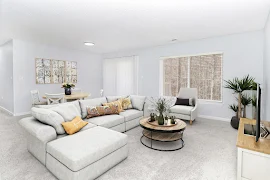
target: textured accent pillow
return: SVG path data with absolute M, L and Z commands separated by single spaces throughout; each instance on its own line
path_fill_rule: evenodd
M 87 119 L 94 117 L 105 115 L 115 114 L 119 114 L 118 109 L 118 107 L 116 106 L 98 106 L 94 107 L 88 107 L 87 110 L 88 114 L 86 118 L 89 118 Z
M 123 111 L 122 103 L 122 99 L 119 99 L 119 100 L 108 103 L 103 103 L 103 106 L 109 106 L 109 107 L 113 106 L 117 106 L 118 110 L 119 113 Z
M 107 103 L 107 99 L 104 97 L 100 97 L 102 98 L 96 98 L 92 99 L 82 100 L 78 101 L 80 102 L 81 111 L 82 115 L 82 119 L 86 118 L 87 114 L 87 107 L 92 106 L 101 106 L 103 102 L 104 103 Z
M 124 110 L 128 109 L 132 109 L 133 107 L 132 106 L 130 97 L 126 97 L 128 98 L 123 98 L 122 101 L 122 106 Z
M 194 106 L 194 102 L 193 98 L 177 98 L 175 105 L 179 105 L 190 106 Z
M 71 121 L 77 116 L 81 117 L 81 114 L 80 113 L 74 104 L 70 103 L 66 103 L 68 104 L 63 104 L 49 109 L 53 111 L 54 111 L 61 115 L 64 119 L 66 121 Z
M 131 101 L 133 108 L 138 110 L 141 111 L 143 110 L 144 105 L 146 98 L 145 96 L 132 95 L 130 96 L 131 100 Z
M 31 110 L 33 117 L 34 117 L 39 121 L 43 123 L 51 126 L 55 129 L 57 134 L 65 134 L 65 131 L 62 126 L 61 123 L 65 122 L 63 117 L 57 113 L 49 109 L 46 109 L 33 107 Z
M 62 125 L 63 126 L 66 133 L 70 135 L 71 135 L 77 132 L 82 129 L 82 128 L 88 124 L 88 122 L 82 120 L 81 117 L 77 116 L 71 121 L 69 122 L 63 122 Z

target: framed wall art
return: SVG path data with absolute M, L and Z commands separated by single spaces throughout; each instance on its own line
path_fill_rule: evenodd
M 39 84 L 58 84 L 66 82 L 69 83 L 77 83 L 77 62 L 71 61 L 58 60 L 41 58 L 37 58 L 35 59 L 36 77 L 36 83 Z

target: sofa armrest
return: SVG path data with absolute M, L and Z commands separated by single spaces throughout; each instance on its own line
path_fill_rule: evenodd
M 46 125 L 40 122 L 33 117 L 28 117 L 20 120 L 19 123 L 27 132 L 41 141 L 45 143 L 46 143 L 55 139 L 56 139 L 57 135 L 55 129 L 52 127 L 48 125 Z
M 198 104 L 197 102 L 195 106 L 191 111 L 191 120 L 193 120 L 197 118 L 198 110 Z

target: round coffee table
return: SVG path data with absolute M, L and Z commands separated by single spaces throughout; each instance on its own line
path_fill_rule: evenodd
M 184 147 L 184 142 L 182 138 L 183 137 L 183 133 L 186 127 L 186 123 L 185 122 L 180 120 L 181 119 L 176 119 L 177 123 L 177 124 L 173 126 L 169 126 L 159 125 L 156 123 L 158 122 L 150 124 L 148 121 L 149 121 L 149 117 L 148 117 L 140 120 L 140 126 L 144 129 L 142 133 L 143 134 L 140 140 L 143 145 L 151 149 L 161 151 L 173 151 L 181 149 Z M 153 145 L 152 141 L 169 142 L 179 141 L 181 146 L 173 149 L 168 149 L 164 150 L 162 149 L 154 148 Z M 145 144 L 142 140 L 143 138 L 147 138 L 151 140 L 150 145 Z

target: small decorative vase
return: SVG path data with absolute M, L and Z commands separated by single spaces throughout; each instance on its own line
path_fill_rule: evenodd
M 156 121 L 155 120 L 155 115 L 156 114 L 152 113 L 150 115 L 150 122 Z
M 158 124 L 160 125 L 164 125 L 164 119 L 163 114 L 160 114 L 157 119 L 158 119 Z
M 175 124 L 175 116 L 171 116 L 171 124 Z
M 65 88 L 65 95 L 71 95 L 71 88 Z

